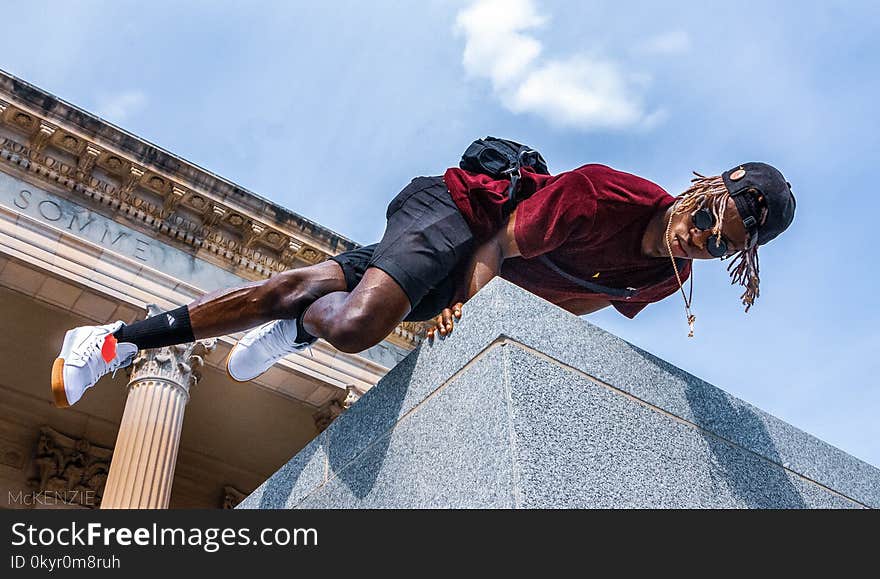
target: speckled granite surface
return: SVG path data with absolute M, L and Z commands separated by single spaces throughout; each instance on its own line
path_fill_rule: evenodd
M 466 305 L 466 314 L 450 337 L 418 347 L 346 413 L 244 501 L 238 508 L 418 508 L 441 507 L 549 508 L 629 507 L 718 508 L 841 508 L 880 507 L 880 471 L 762 411 L 497 277 Z

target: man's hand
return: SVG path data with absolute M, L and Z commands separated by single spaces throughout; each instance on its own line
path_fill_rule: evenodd
M 445 336 L 452 332 L 454 325 L 454 320 L 461 319 L 463 303 L 457 302 L 450 308 L 445 308 L 442 312 L 431 321 L 433 327 L 429 328 L 427 332 L 427 338 L 433 339 L 437 331 L 441 336 Z

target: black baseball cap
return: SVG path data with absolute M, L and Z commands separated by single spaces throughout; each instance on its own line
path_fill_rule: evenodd
M 779 170 L 770 165 L 759 162 L 750 162 L 738 166 L 722 173 L 724 184 L 732 197 L 749 235 L 748 247 L 766 244 L 788 228 L 794 217 L 796 202 L 790 185 Z M 765 221 L 761 222 L 761 211 L 764 206 L 768 209 Z

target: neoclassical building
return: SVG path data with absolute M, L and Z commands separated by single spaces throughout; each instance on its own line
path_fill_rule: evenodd
M 417 345 L 421 328 L 403 323 L 380 344 L 357 355 L 341 353 L 322 340 L 305 352 L 289 356 L 253 383 L 237 384 L 225 374 L 223 361 L 238 335 L 180 347 L 140 352 L 130 371 L 103 378 L 74 408 L 58 409 L 51 403 L 50 370 L 66 330 L 81 325 L 137 320 L 151 312 L 173 308 L 215 289 L 270 277 L 278 272 L 319 262 L 358 245 L 296 213 L 271 202 L 13 76 L 0 72 L 0 423 L 0 508 L 96 508 L 100 507 L 217 508 L 233 506 L 295 454 Z

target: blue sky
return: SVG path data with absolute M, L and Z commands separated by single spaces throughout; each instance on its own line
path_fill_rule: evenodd
M 676 295 L 649 307 L 632 322 L 611 310 L 588 316 L 591 321 L 844 450 L 880 467 L 880 375 L 875 244 L 880 197 L 877 193 L 880 3 L 851 1 L 697 2 L 526 0 L 488 1 L 264 2 L 174 1 L 18 2 L 13 26 L 6 27 L 1 67 L 152 142 L 363 244 L 382 236 L 386 203 L 414 176 L 437 174 L 454 164 L 471 139 L 487 134 L 512 137 L 541 149 L 554 174 L 594 161 L 639 174 L 677 194 L 687 187 L 692 169 L 713 175 L 741 162 L 763 160 L 780 168 L 793 185 L 799 206 L 793 228 L 761 250 L 762 296 L 746 316 L 719 262 L 699 263 L 695 269 L 696 338 L 688 339 L 681 298 Z

